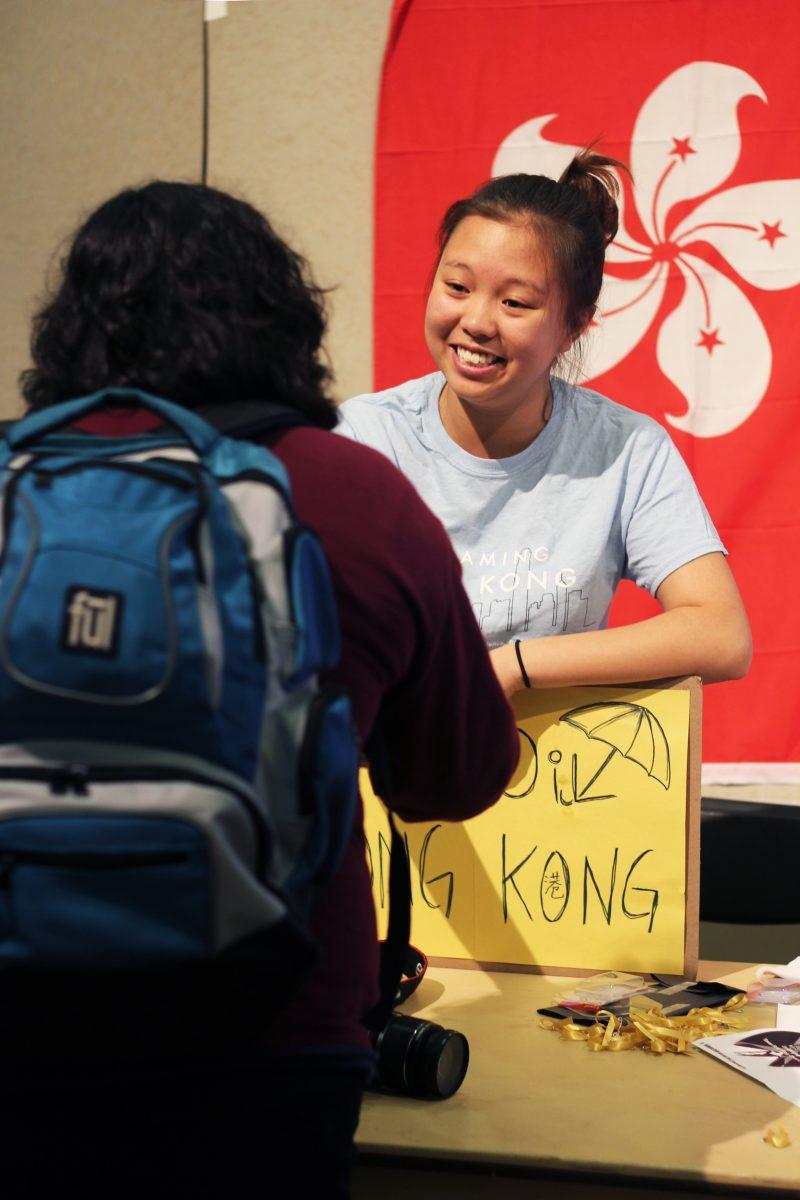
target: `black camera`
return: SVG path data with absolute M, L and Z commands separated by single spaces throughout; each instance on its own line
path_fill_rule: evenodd
M 457 1091 L 465 1077 L 469 1061 L 469 1047 L 465 1035 L 435 1023 L 393 1012 L 381 1029 L 369 1031 L 377 1057 L 376 1077 L 372 1086 L 420 1097 L 448 1098 Z M 401 1003 L 409 998 L 421 981 L 427 968 L 427 958 L 413 946 L 409 946 L 402 978 L 395 999 L 395 1003 Z
M 464 1035 L 432 1022 L 392 1013 L 384 1028 L 370 1035 L 377 1054 L 376 1086 L 420 1097 L 448 1098 L 457 1091 L 466 1075 L 469 1059 L 469 1045 Z

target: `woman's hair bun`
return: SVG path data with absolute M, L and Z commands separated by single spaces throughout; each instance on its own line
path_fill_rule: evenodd
M 578 153 L 571 161 L 559 179 L 558 183 L 576 189 L 594 212 L 607 244 L 615 237 L 619 224 L 619 215 L 617 203 L 620 187 L 612 168 L 616 168 L 631 176 L 628 168 L 620 161 L 598 154 L 589 146 Z

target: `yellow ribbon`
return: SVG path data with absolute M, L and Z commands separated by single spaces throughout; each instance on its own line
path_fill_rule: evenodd
M 739 1011 L 746 1003 L 746 995 L 733 996 L 721 1008 L 695 1008 L 683 1016 L 665 1017 L 659 1009 L 631 1010 L 627 1024 L 623 1025 L 621 1019 L 604 1009 L 597 1012 L 593 1026 L 578 1025 L 572 1020 L 560 1021 L 544 1018 L 539 1023 L 541 1028 L 559 1033 L 564 1040 L 585 1042 L 591 1051 L 618 1051 L 641 1048 L 656 1054 L 671 1053 L 691 1053 L 691 1043 L 701 1037 L 710 1036 L 731 1029 L 750 1028 L 747 1016 Z M 608 1019 L 604 1024 L 598 1019 L 603 1016 Z
M 763 1141 L 774 1148 L 782 1149 L 788 1147 L 791 1143 L 787 1132 L 782 1126 L 778 1125 L 773 1128 L 768 1128 L 763 1139 Z

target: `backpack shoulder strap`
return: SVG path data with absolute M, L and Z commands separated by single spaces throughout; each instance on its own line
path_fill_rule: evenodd
M 246 440 L 261 433 L 267 433 L 273 430 L 303 426 L 313 427 L 313 422 L 303 414 L 290 406 L 270 401 L 258 401 L 244 400 L 227 404 L 223 403 L 203 406 L 194 411 L 223 435 L 237 439 Z M 23 418 L 0 419 L 0 441 L 7 432 Z
M 302 426 L 313 427 L 313 422 L 303 414 L 290 406 L 270 401 L 244 400 L 204 406 L 197 409 L 197 414 L 225 436 L 236 439 L 245 440 L 276 430 Z
M 411 910 L 411 892 L 410 867 L 405 846 L 396 826 L 391 805 L 392 793 L 391 767 L 385 740 L 379 725 L 375 726 L 364 748 L 373 786 L 386 805 L 391 829 L 390 867 L 389 872 L 389 912 L 387 934 L 380 951 L 379 984 L 380 1000 L 364 1017 L 367 1027 L 376 1032 L 384 1028 L 397 1001 L 400 982 L 404 972 L 409 949 Z

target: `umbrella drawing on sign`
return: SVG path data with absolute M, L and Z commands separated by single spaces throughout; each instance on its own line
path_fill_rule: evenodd
M 631 703 L 614 702 L 593 704 L 575 708 L 562 715 L 561 720 L 585 733 L 589 738 L 602 742 L 612 748 L 593 778 L 594 782 L 614 755 L 619 754 L 642 767 L 650 777 L 655 779 L 667 790 L 670 783 L 670 753 L 664 729 L 651 711 L 644 706 Z

